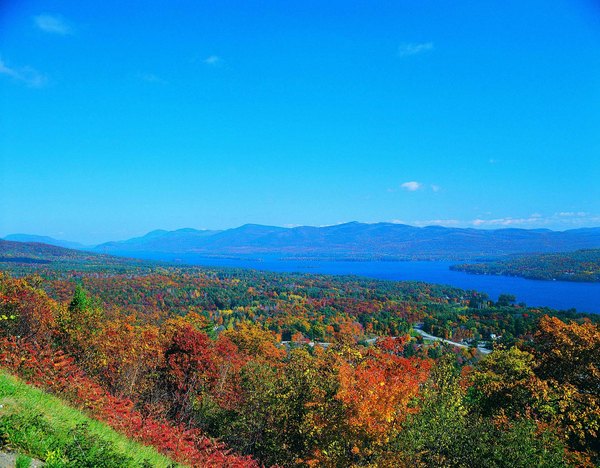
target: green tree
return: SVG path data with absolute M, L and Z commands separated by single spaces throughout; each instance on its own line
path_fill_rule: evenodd
M 102 329 L 105 316 L 103 311 L 88 295 L 86 291 L 81 285 L 77 285 L 74 292 L 72 299 L 67 308 L 59 311 L 57 318 L 57 322 L 59 334 L 58 340 L 64 347 L 69 352 L 80 361 L 93 359 L 96 349 L 94 343 L 94 339 Z
M 86 291 L 81 284 L 77 284 L 71 301 L 68 307 L 68 310 L 71 314 L 76 313 L 84 313 L 90 309 L 92 305 L 92 302 L 88 296 Z
M 506 306 L 510 306 L 510 305 L 515 303 L 517 298 L 513 295 L 509 294 L 500 294 L 498 299 L 496 303 L 497 306 L 502 306 L 500 307 Z
M 475 405 L 479 402 L 470 400 L 469 396 L 461 387 L 458 373 L 450 360 L 445 357 L 434 370 L 420 401 L 422 408 L 420 412 L 407 419 L 402 432 L 392 445 L 393 451 L 399 454 L 395 466 L 440 467 L 471 467 L 476 466 L 499 467 L 524 467 L 538 466 L 559 467 L 566 466 L 563 447 L 555 435 L 549 432 L 539 432 L 535 422 L 527 418 L 515 419 L 506 424 L 500 425 L 494 423 L 491 418 L 481 414 Z M 394 466 L 389 463 L 378 463 L 382 466 Z

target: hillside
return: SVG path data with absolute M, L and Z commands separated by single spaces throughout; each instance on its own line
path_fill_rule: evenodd
M 5 262 L 25 263 L 56 262 L 76 261 L 84 263 L 85 262 L 102 261 L 106 263 L 125 261 L 111 256 L 98 254 L 39 242 L 31 242 L 0 240 L 0 261 Z
M 584 282 L 600 282 L 600 249 L 585 249 L 573 252 L 550 254 L 522 255 L 498 261 L 483 263 L 454 265 L 450 268 L 455 270 L 475 274 L 514 276 L 540 280 L 554 280 Z
M 191 254 L 211 256 L 258 257 L 341 259 L 399 260 L 422 259 L 445 259 L 454 260 L 488 258 L 511 254 L 533 252 L 556 252 L 582 248 L 600 248 L 600 228 L 563 231 L 511 229 L 487 230 L 433 226 L 420 228 L 401 224 L 384 223 L 368 224 L 353 222 L 339 225 L 320 227 L 303 226 L 290 228 L 256 225 L 251 224 L 223 231 L 200 231 L 189 229 L 174 231 L 154 231 L 145 236 L 124 241 L 104 243 L 93 248 L 94 252 L 135 257 L 171 259 L 180 254 Z
M 82 270 L 125 271 L 149 264 L 139 260 L 112 256 L 40 243 L 35 242 L 15 242 L 0 239 L 0 268 L 18 272 L 34 270 L 38 272 L 43 272 L 49 270 Z
M 27 234 L 12 234 L 5 237 L 4 240 L 11 241 L 19 242 L 36 243 L 41 243 L 61 247 L 75 249 L 82 249 L 86 247 L 82 244 L 77 242 L 73 242 L 69 241 L 56 239 L 48 236 L 43 236 Z
M 80 411 L 70 407 L 58 398 L 30 385 L 0 369 L 0 451 L 17 453 L 23 457 L 32 458 L 51 463 L 53 467 L 82 466 L 102 466 L 109 468 L 154 466 L 152 467 L 170 467 L 174 461 L 161 455 L 154 449 L 135 442 L 116 432 L 105 424 L 90 418 Z

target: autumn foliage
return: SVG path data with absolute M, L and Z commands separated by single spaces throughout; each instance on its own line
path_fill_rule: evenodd
M 600 333 L 593 322 L 564 322 L 555 317 L 541 318 L 535 332 L 521 336 L 518 346 L 499 348 L 482 360 L 476 349 L 449 349 L 410 337 L 408 324 L 436 314 L 443 297 L 433 297 L 427 308 L 416 301 L 422 293 L 419 286 L 408 287 L 416 300 L 389 301 L 383 290 L 360 290 L 350 280 L 343 291 L 314 292 L 314 279 L 306 279 L 302 290 L 287 277 L 274 277 L 279 293 L 260 275 L 251 288 L 232 277 L 190 279 L 185 275 L 163 275 L 160 289 L 152 275 L 123 278 L 130 294 L 148 302 L 148 312 L 106 306 L 110 277 L 95 276 L 96 286 L 103 284 L 100 298 L 69 282 L 39 278 L 17 279 L 0 273 L 0 366 L 78 407 L 133 439 L 153 446 L 177 462 L 193 466 L 462 466 L 475 466 L 497 457 L 514 457 L 514 466 L 555 463 L 589 466 L 598 460 Z M 211 296 L 208 308 L 177 303 L 178 314 L 168 308 L 180 286 L 189 303 Z M 363 344 L 364 334 L 379 330 L 394 336 Z M 467 324 L 482 311 L 463 311 L 456 321 Z M 234 296 L 243 306 L 232 306 Z M 436 327 L 433 318 L 426 325 Z M 320 344 L 318 338 L 331 340 Z
M 358 354 L 353 359 L 344 361 L 339 368 L 340 388 L 338 396 L 348 409 L 348 423 L 351 428 L 362 435 L 358 440 L 360 444 L 354 447 L 355 452 L 370 453 L 386 445 L 399 431 L 406 416 L 418 409 L 409 407 L 410 401 L 419 394 L 420 387 L 428 377 L 430 362 L 426 360 L 407 359 L 390 352 L 386 346 L 368 350 L 364 355 Z
M 59 395 L 115 429 L 143 443 L 152 445 L 176 461 L 197 466 L 233 467 L 258 466 L 251 459 L 230 454 L 223 444 L 217 443 L 202 434 L 199 430 L 148 416 L 137 410 L 133 401 L 112 395 L 83 371 L 74 358 L 52 345 L 50 338 L 53 334 L 45 327 L 40 327 L 37 333 L 30 323 L 52 323 L 50 316 L 53 312 L 60 313 L 60 307 L 29 286 L 25 281 L 2 278 L 2 311 L 12 311 L 15 318 L 13 330 L 24 331 L 23 335 L 10 335 L 6 333 L 0 338 L 0 365 L 34 384 Z M 127 354 L 127 348 L 122 341 L 118 355 Z M 115 337 L 109 333 L 106 337 L 109 341 Z M 22 317 L 24 323 L 19 323 Z

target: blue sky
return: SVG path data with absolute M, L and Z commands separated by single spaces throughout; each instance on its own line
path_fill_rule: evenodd
M 26 1 L 2 1 L 0 10 L 0 236 L 22 231 L 87 242 L 122 239 L 160 228 L 228 228 L 251 222 L 278 225 L 325 225 L 354 220 L 366 222 L 396 221 L 419 225 L 435 224 L 489 228 L 509 227 L 565 229 L 600 225 L 600 8 L 594 0 L 516 1 L 244 1 L 134 1 L 130 2 Z

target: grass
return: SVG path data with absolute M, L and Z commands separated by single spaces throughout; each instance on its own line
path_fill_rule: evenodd
M 142 445 L 118 433 L 105 424 L 87 417 L 84 413 L 68 406 L 59 399 L 25 383 L 0 369 L 0 449 L 21 453 L 19 466 L 28 466 L 29 457 L 44 460 L 47 467 L 83 467 L 87 466 L 118 467 L 164 467 L 175 466 L 171 460 L 157 452 L 154 448 Z
M 31 458 L 24 455 L 18 455 L 16 459 L 15 466 L 15 468 L 26 468 L 30 467 L 32 460 Z

